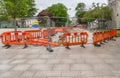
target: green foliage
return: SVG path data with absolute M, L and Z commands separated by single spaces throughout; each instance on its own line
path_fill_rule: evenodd
M 85 7 L 85 4 L 83 3 L 78 3 L 75 9 L 76 11 L 76 15 L 75 13 L 76 17 L 82 17 L 85 13 L 87 11 L 84 11 Z
M 36 10 L 34 0 L 4 0 L 5 4 L 5 9 L 6 7 L 7 14 L 13 18 L 18 18 L 27 17 L 25 16 L 29 17 L 32 16 L 36 13 L 37 9 Z
M 110 20 L 111 20 L 111 11 L 109 7 L 105 4 L 100 5 L 99 3 L 94 4 L 96 3 L 92 3 L 92 9 L 90 9 L 87 11 L 78 11 L 76 12 L 76 16 L 77 16 L 79 21 L 81 21 L 80 23 L 85 22 L 90 22 L 95 20 L 96 19 Z M 104 5 L 106 6 L 103 6 Z M 81 19 L 82 20 L 80 20 L 80 19 Z
M 5 11 L 3 15 L 0 16 L 1 20 L 6 20 L 4 19 L 9 20 L 12 18 L 14 19 L 14 24 L 16 27 L 16 18 L 20 18 L 29 17 L 33 16 L 36 12 L 37 10 L 35 7 L 35 5 L 34 0 L 4 0 L 4 5 L 3 6 Z
M 11 19 L 9 15 L 7 14 L 2 15 L 0 17 L 0 21 L 3 21 L 10 22 L 10 18 Z
M 33 0 L 27 0 L 28 8 L 27 18 L 28 17 L 32 17 L 34 15 L 36 15 L 34 14 L 38 11 L 37 10 L 35 7 L 35 1 Z
M 21 17 L 25 17 L 27 14 L 27 9 L 28 11 L 27 6 L 28 8 L 27 4 L 27 0 L 5 0 L 6 9 L 8 14 L 13 18 L 16 18 L 19 17 L 17 18 Z
M 120 36 L 120 30 L 117 30 L 117 35 Z
M 53 17 L 58 17 L 58 18 L 54 18 L 55 24 L 56 22 L 58 26 L 65 24 L 66 20 L 67 21 L 67 10 L 66 6 L 61 3 L 57 3 L 59 4 L 54 4 L 46 9 L 53 14 Z M 59 18 L 60 17 L 66 17 L 66 18 Z
M 10 18 L 8 14 L 6 12 L 5 5 L 3 0 L 0 0 L 0 22 L 3 21 L 10 22 Z
M 84 10 L 86 5 L 84 4 L 86 3 L 78 3 L 76 8 L 74 9 L 77 11 L 83 11 Z

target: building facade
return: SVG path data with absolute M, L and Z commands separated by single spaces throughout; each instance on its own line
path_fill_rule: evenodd
M 115 25 L 114 28 L 119 29 L 120 29 L 120 0 L 108 0 L 108 4 L 112 11 L 112 20 L 114 24 L 112 25 Z

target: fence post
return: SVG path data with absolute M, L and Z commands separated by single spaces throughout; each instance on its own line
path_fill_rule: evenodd
M 50 31 L 51 24 L 51 20 L 47 15 L 47 22 L 48 30 L 47 28 L 48 32 L 48 44 L 47 49 L 49 52 L 53 52 L 53 51 L 50 44 L 51 40 Z

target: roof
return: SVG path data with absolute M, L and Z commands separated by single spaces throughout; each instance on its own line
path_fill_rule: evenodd
M 49 17 L 53 16 L 52 13 L 51 13 L 47 10 L 42 10 L 42 11 L 38 13 L 37 17 L 45 16 L 49 16 Z

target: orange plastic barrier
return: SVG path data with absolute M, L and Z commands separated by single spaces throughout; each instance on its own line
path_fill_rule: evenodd
M 57 27 L 56 29 L 55 27 L 55 32 L 65 32 L 66 30 L 66 28 L 64 27 Z
M 32 39 L 37 39 L 42 38 L 42 34 L 43 35 L 41 30 L 28 30 L 23 32 L 27 33 L 26 32 L 31 34 L 32 35 Z
M 87 32 L 80 32 L 82 33 L 77 34 L 79 33 L 72 33 L 74 34 L 68 33 L 64 33 L 61 38 L 63 46 L 67 46 L 68 48 L 68 46 L 77 45 L 82 45 L 82 47 L 85 43 L 86 45 L 88 40 L 88 36 Z
M 48 30 L 43 30 L 43 38 L 49 37 L 48 36 Z M 50 34 L 51 36 L 55 34 L 55 28 L 51 28 L 53 29 L 50 29 Z
M 87 29 L 87 26 L 79 26 L 79 28 L 83 29 Z
M 44 46 L 48 46 L 49 45 L 55 47 L 55 46 L 59 46 L 59 44 L 58 43 L 50 42 L 48 41 L 50 40 L 43 38 L 39 38 L 41 39 L 31 39 L 31 41 L 29 41 L 29 43 L 35 45 L 36 44 L 37 45 Z
M 47 36 L 48 38 L 48 30 L 42 30 L 44 31 L 36 30 L 31 30 L 27 31 L 24 31 L 32 35 L 31 39 L 28 39 L 30 40 L 26 43 L 29 44 L 36 45 L 34 44 L 39 45 L 43 46 L 42 45 L 44 46 L 48 46 L 50 44 L 52 46 L 58 46 L 58 43 L 52 43 L 54 42 L 49 43 L 48 40 Z M 50 35 L 53 35 L 54 33 L 54 28 L 50 29 Z
M 103 42 L 104 41 L 112 39 L 115 37 L 116 37 L 117 33 L 117 30 L 113 29 L 114 30 L 110 30 L 101 32 L 94 32 L 93 35 L 93 45 L 95 45 Z
M 23 33 L 20 31 L 13 31 L 11 32 L 6 32 L 2 33 L 1 37 L 2 43 L 6 46 L 8 46 L 9 44 L 9 46 L 14 44 L 15 45 L 21 45 L 25 44 L 25 45 L 29 43 L 26 43 L 30 41 L 29 40 L 31 37 L 32 36 L 28 33 Z

